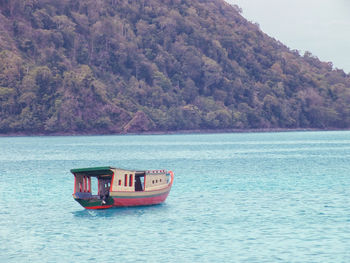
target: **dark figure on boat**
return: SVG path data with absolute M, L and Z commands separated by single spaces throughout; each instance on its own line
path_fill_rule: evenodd
M 102 201 L 103 206 L 105 204 L 106 204 L 109 197 L 110 189 L 109 184 L 110 186 L 110 181 L 108 180 L 100 180 L 100 198 Z

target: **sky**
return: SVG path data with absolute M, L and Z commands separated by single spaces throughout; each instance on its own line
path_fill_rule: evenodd
M 292 49 L 298 49 L 303 55 L 306 50 L 318 57 L 321 61 L 332 62 L 335 68 L 343 69 L 346 73 L 350 73 L 350 0 L 225 0 L 231 4 L 236 4 L 243 9 L 242 15 L 249 20 L 259 24 L 262 31 L 280 41 Z

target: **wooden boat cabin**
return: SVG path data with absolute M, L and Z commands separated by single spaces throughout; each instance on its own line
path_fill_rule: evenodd
M 72 169 L 71 171 L 74 175 L 74 191 L 73 195 L 74 199 L 87 209 L 104 209 L 114 207 L 131 206 L 152 205 L 164 202 L 169 193 L 175 177 L 171 171 L 159 170 L 149 170 L 145 171 L 129 170 L 111 167 L 93 167 L 91 168 L 86 168 Z

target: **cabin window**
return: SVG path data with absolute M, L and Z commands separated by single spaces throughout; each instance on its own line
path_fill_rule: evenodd
M 121 180 L 119 180 L 118 183 L 119 186 L 121 186 Z
M 88 180 L 87 176 L 84 176 L 84 192 L 87 192 L 88 190 Z
M 98 193 L 98 179 L 95 177 L 90 177 L 90 191 L 93 195 L 97 195 Z
M 89 179 L 86 175 L 85 177 L 85 187 L 84 192 L 89 192 Z
M 83 192 L 86 192 L 86 178 L 87 177 L 83 176 Z
M 152 180 L 152 184 L 154 184 L 154 180 Z
M 127 179 L 128 175 L 126 174 L 125 173 L 124 184 L 125 188 L 127 185 Z
M 133 176 L 131 173 L 129 176 L 129 187 L 132 187 L 133 185 Z

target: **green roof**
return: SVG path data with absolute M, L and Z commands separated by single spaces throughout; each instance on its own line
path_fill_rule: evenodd
M 110 169 L 115 169 L 112 167 L 106 166 L 108 167 L 96 167 L 84 168 L 70 169 L 71 173 L 76 174 L 82 174 L 92 176 L 110 175 L 114 174 L 112 173 L 114 172 Z

